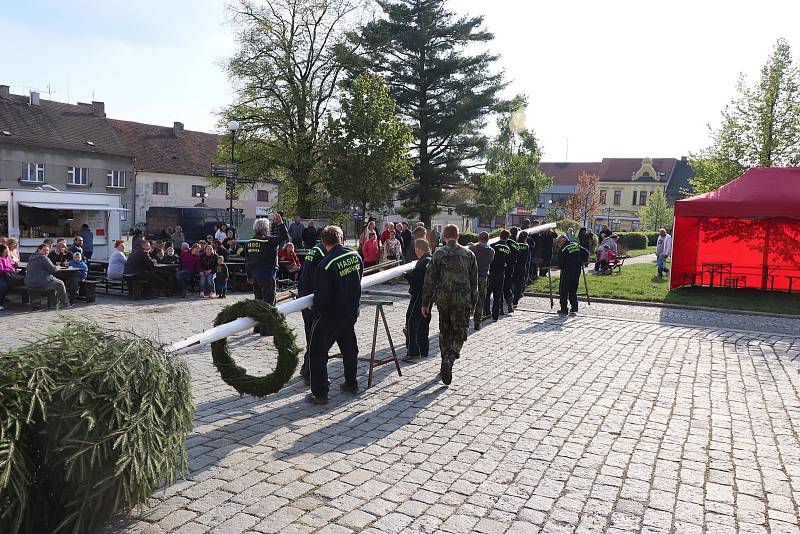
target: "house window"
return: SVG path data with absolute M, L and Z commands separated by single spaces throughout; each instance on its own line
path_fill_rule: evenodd
M 639 204 L 643 206 L 647 204 L 647 200 L 648 192 L 646 191 L 641 191 L 640 193 L 639 200 Z
M 88 168 L 74 167 L 68 167 L 68 185 L 81 185 L 83 186 L 88 185 L 88 175 L 89 173 Z
M 615 190 L 614 193 L 614 197 L 613 204 L 616 205 L 620 205 L 621 203 L 621 190 Z
M 107 174 L 107 187 L 114 188 L 125 188 L 126 186 L 127 171 L 118 171 L 110 170 Z
M 153 182 L 152 195 L 169 195 L 169 184 L 165 182 Z
M 637 205 L 638 193 L 637 191 L 633 191 L 632 204 L 633 205 Z
M 602 204 L 606 204 L 607 202 L 607 190 L 600 190 L 600 203 Z
M 23 181 L 34 182 L 44 182 L 45 178 L 45 165 L 42 163 L 26 163 L 25 173 L 23 177 Z
M 127 216 L 128 210 L 127 212 L 128 204 L 126 203 L 121 203 L 121 205 L 122 211 L 118 212 L 120 213 L 120 221 L 127 221 Z
M 482 228 L 487 228 L 491 226 L 491 220 L 489 217 L 483 216 L 479 216 L 478 226 Z
M 206 196 L 206 187 L 201 185 L 192 185 L 192 196 L 198 198 L 205 198 Z
M 269 191 L 267 190 L 257 190 L 257 201 L 260 202 L 269 202 Z

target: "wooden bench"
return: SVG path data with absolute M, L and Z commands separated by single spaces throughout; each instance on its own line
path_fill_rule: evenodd
M 142 300 L 145 296 L 146 293 L 149 288 L 149 283 L 145 280 L 137 279 L 135 275 L 132 274 L 128 275 L 123 275 L 123 281 L 128 290 L 128 298 L 131 300 Z
M 31 311 L 36 310 L 41 308 L 41 302 L 42 296 L 47 296 L 47 309 L 53 308 L 57 300 L 56 294 L 54 290 L 42 288 L 28 288 L 24 286 L 18 285 L 16 286 L 12 286 L 9 290 L 8 295 L 19 295 L 21 302 L 24 306 L 26 303 Z
M 87 279 L 80 282 L 78 298 L 88 303 L 94 303 L 96 300 L 96 288 L 99 282 L 92 280 Z

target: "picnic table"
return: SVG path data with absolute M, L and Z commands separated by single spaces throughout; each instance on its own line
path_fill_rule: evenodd
M 714 280 L 717 275 L 719 276 L 719 287 L 723 286 L 723 280 L 724 272 L 727 270 L 729 278 L 731 276 L 732 268 L 732 263 L 706 262 L 701 264 L 701 287 L 703 284 L 704 276 L 705 272 L 709 272 L 710 277 L 709 282 L 709 287 L 714 288 Z

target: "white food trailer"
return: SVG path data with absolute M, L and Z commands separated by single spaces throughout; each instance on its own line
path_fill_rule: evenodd
M 45 239 L 66 238 L 70 244 L 83 224 L 87 224 L 94 235 L 93 244 L 93 259 L 107 259 L 112 251 L 113 241 L 120 238 L 120 216 L 127 211 L 120 206 L 120 196 L 114 194 L 79 192 L 66 192 L 46 189 L 24 190 L 0 189 L 0 235 L 18 238 L 20 242 L 20 251 L 23 256 L 35 252 L 36 248 Z

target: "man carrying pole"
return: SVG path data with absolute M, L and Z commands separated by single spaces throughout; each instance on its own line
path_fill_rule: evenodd
M 452 368 L 467 337 L 470 318 L 474 312 L 478 296 L 478 287 L 477 264 L 475 256 L 472 252 L 457 243 L 459 232 L 457 226 L 450 224 L 443 229 L 443 235 L 446 245 L 435 251 L 426 273 L 422 294 L 422 315 L 426 317 L 430 315 L 431 302 L 434 296 L 439 313 L 440 349 L 442 359 L 441 366 L 441 379 L 446 386 L 452 382 Z M 502 288 L 499 296 L 502 299 Z
M 314 294 L 314 280 L 316 275 L 316 271 L 325 254 L 324 247 L 320 244 L 315 244 L 310 248 L 303 261 L 299 277 L 298 288 L 298 297 Z M 306 308 L 301 311 L 303 317 L 306 345 L 303 364 L 300 373 L 303 378 L 306 385 L 310 385 L 309 362 L 309 356 L 311 332 L 311 328 L 316 315 L 314 308 Z M 313 224 L 313 220 L 309 224 Z
M 556 245 L 559 249 L 558 263 L 560 270 L 559 292 L 560 300 L 560 306 L 559 315 L 576 315 L 578 308 L 578 302 L 577 293 L 583 262 L 582 249 L 578 244 L 568 241 L 566 237 L 562 235 L 556 239 Z M 567 305 L 568 300 L 570 305 L 570 309 L 568 312 Z
M 343 231 L 337 226 L 328 226 L 321 232 L 321 238 L 326 254 L 316 269 L 314 284 L 313 307 L 316 317 L 312 325 L 309 346 L 309 363 L 311 394 L 307 400 L 314 404 L 327 404 L 329 387 L 327 368 L 328 353 L 334 342 L 338 344 L 343 361 L 345 379 L 341 386 L 342 391 L 355 394 L 358 390 L 356 374 L 358 349 L 354 328 L 359 312 L 361 289 L 361 280 L 363 273 L 363 262 L 356 252 L 343 246 Z

